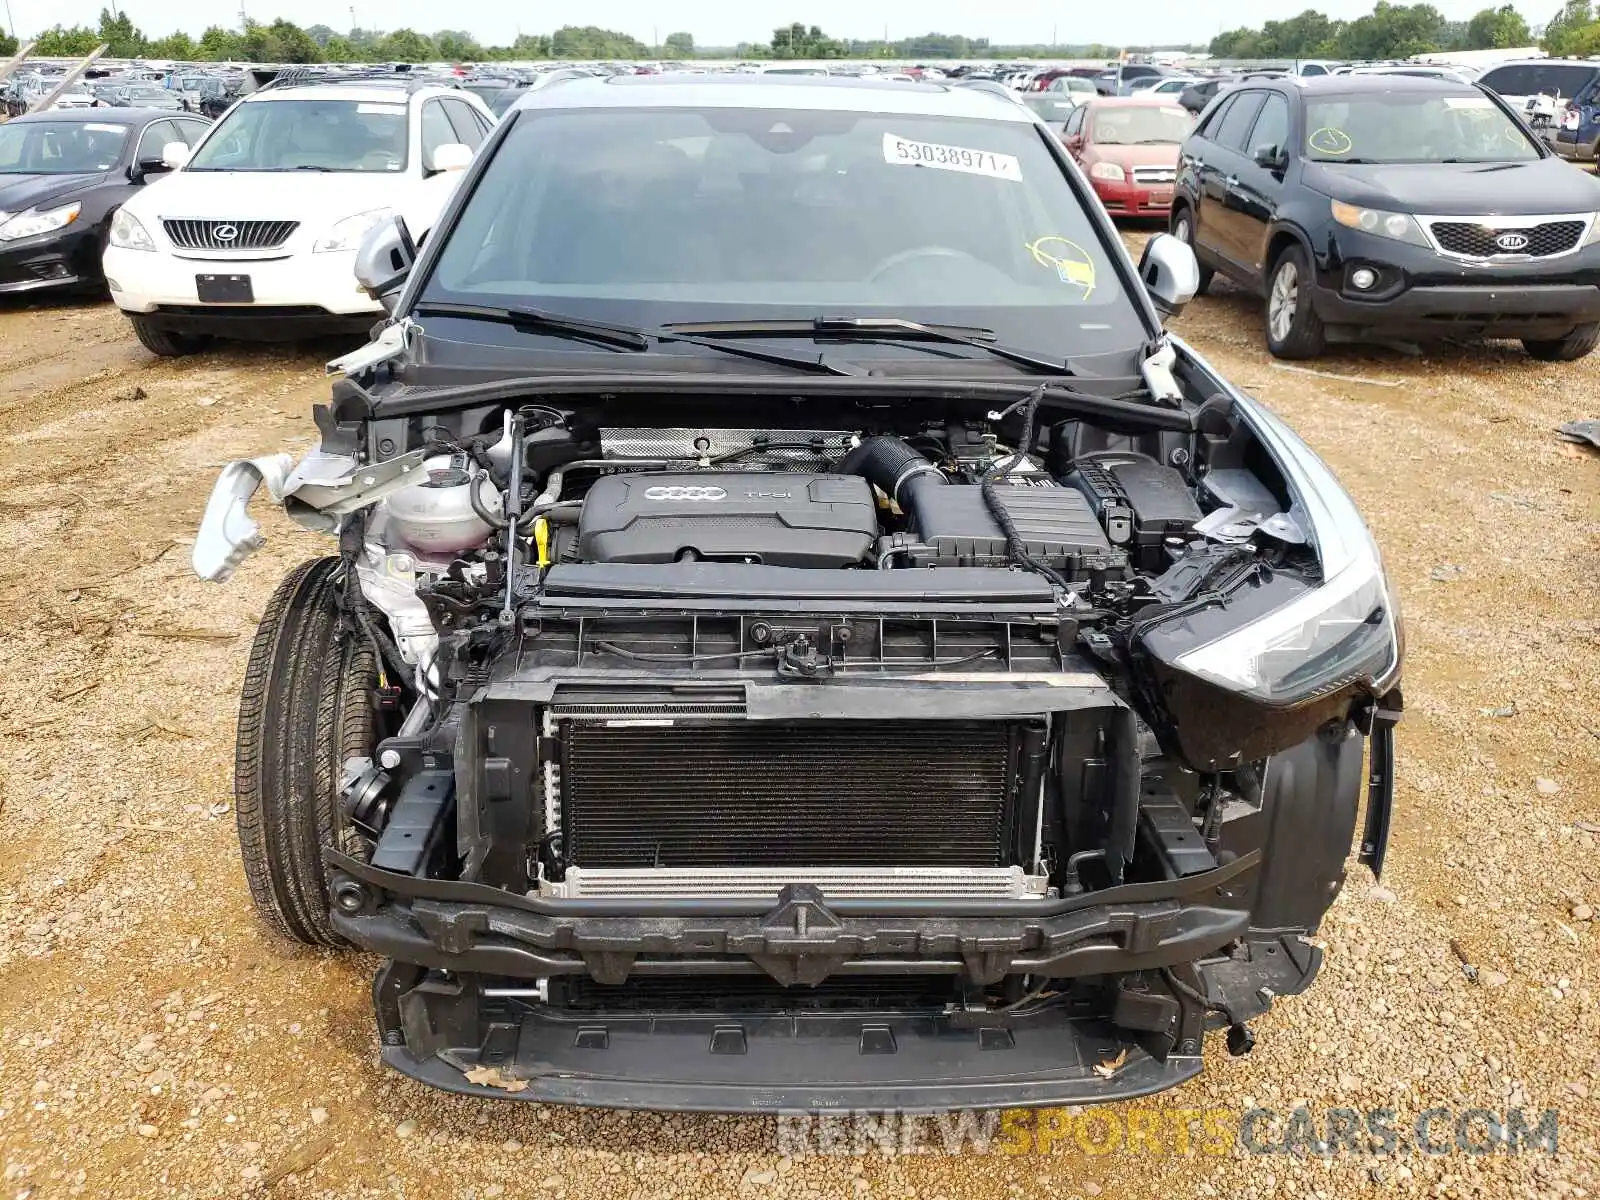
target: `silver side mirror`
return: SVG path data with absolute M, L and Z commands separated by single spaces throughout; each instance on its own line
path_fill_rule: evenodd
M 1139 265 L 1139 274 L 1155 307 L 1166 316 L 1178 315 L 1199 290 L 1199 266 L 1192 247 L 1171 234 L 1162 233 L 1154 236 L 1146 243 Z
M 417 247 L 402 216 L 396 215 L 377 223 L 365 233 L 358 248 L 354 265 L 354 273 L 360 286 L 383 305 L 385 311 L 392 312 L 417 257 Z

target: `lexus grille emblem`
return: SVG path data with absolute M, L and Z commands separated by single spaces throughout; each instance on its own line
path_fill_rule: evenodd
M 1499 234 L 1495 239 L 1495 245 L 1502 251 L 1512 253 L 1520 252 L 1526 249 L 1531 241 L 1526 233 L 1511 231 Z
M 231 224 L 224 224 L 216 227 L 214 231 L 214 237 L 219 241 L 226 242 L 230 242 L 234 240 L 238 237 L 238 231 L 237 227 Z
M 725 499 L 727 494 L 723 488 L 715 486 L 658 485 L 647 488 L 644 495 L 647 500 L 662 501 L 719 501 Z

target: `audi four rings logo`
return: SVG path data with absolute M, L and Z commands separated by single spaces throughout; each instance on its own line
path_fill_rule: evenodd
M 1528 234 L 1512 231 L 1499 234 L 1495 239 L 1495 245 L 1501 250 L 1507 252 L 1519 252 L 1525 250 L 1530 243 Z
M 644 495 L 647 500 L 666 501 L 720 501 L 728 496 L 723 488 L 715 486 L 658 485 L 646 488 Z
M 235 240 L 238 236 L 238 231 L 235 225 L 228 224 L 224 224 L 216 227 L 214 231 L 214 236 L 218 241 L 229 242 Z

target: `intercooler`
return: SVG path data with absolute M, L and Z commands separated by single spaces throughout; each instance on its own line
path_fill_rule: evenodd
M 1042 894 L 1043 882 L 1017 864 L 1015 804 L 1022 725 L 1003 721 L 768 722 L 633 718 L 554 721 L 560 757 L 552 780 L 567 870 L 551 891 L 568 896 L 775 896 L 786 883 L 812 883 L 826 895 L 1000 898 Z

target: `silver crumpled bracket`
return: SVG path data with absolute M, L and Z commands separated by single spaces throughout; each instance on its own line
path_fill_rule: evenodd
M 337 529 L 341 517 L 375 503 L 420 478 L 427 453 L 420 449 L 365 467 L 349 456 L 327 454 L 318 447 L 313 448 L 296 466 L 291 456 L 283 453 L 229 463 L 222 469 L 206 508 L 191 560 L 199 578 L 224 583 L 244 559 L 266 543 L 255 520 L 249 516 L 247 504 L 264 481 L 274 501 L 287 506 L 291 518 L 305 527 L 329 534 Z
M 281 503 L 294 460 L 288 453 L 277 453 L 252 459 L 230 462 L 221 470 L 207 503 L 191 556 L 193 569 L 201 579 L 219 583 L 227 580 L 245 558 L 266 543 L 257 523 L 248 513 L 248 503 L 263 482 L 274 500 Z

